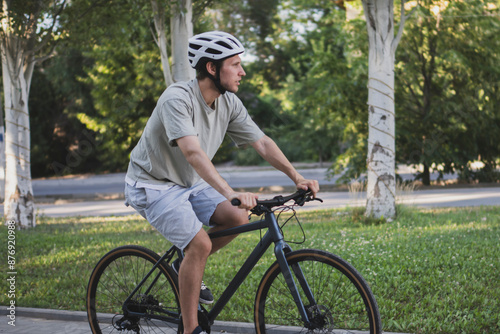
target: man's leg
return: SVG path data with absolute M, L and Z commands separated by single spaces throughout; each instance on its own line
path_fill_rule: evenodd
M 191 334 L 198 325 L 198 306 L 200 295 L 200 287 L 207 259 L 211 249 L 211 242 L 195 213 L 189 200 L 190 190 L 183 187 L 174 186 L 165 190 L 142 189 L 144 200 L 148 202 L 144 204 L 146 218 L 158 231 L 170 241 L 186 253 L 179 269 L 178 276 L 181 309 L 184 327 L 184 333 Z
M 205 182 L 199 182 L 194 188 L 190 201 L 199 220 L 204 224 L 211 227 L 207 232 L 210 233 L 241 225 L 248 223 L 248 211 L 234 206 L 223 196 L 212 187 Z M 211 253 L 215 252 L 233 240 L 236 236 L 217 238 L 213 240 L 212 249 Z
M 191 334 L 198 325 L 198 306 L 200 295 L 200 288 L 207 258 L 209 256 L 211 248 L 211 242 L 206 232 L 202 228 L 185 249 L 185 256 L 181 264 L 179 271 L 178 278 L 180 294 L 180 302 L 182 313 L 185 334 Z
M 209 229 L 208 233 L 227 229 L 233 227 L 239 226 L 248 223 L 248 211 L 234 206 L 227 200 L 218 205 L 211 219 L 215 226 Z M 235 236 L 230 236 L 218 238 L 212 240 L 212 249 L 210 254 L 214 253 L 226 245 L 234 239 L 238 235 L 233 235 Z
M 191 334 L 194 329 L 198 326 L 198 307 L 200 290 L 193 287 L 200 287 L 206 263 L 208 256 L 226 245 L 237 236 L 232 236 L 214 239 L 212 243 L 206 231 L 202 229 L 198 233 L 185 249 L 185 255 L 180 267 L 178 278 L 179 280 L 180 300 L 185 334 Z M 248 211 L 232 206 L 229 201 L 224 201 L 218 205 L 212 217 L 212 219 L 216 226 L 211 228 L 209 232 L 221 230 L 244 224 L 248 222 Z

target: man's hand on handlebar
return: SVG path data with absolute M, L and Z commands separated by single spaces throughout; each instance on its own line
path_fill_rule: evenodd
M 237 206 L 242 209 L 250 210 L 257 206 L 258 195 L 253 193 L 247 192 L 234 192 L 227 198 L 233 206 Z M 319 184 L 317 180 L 301 179 L 297 184 L 297 190 L 310 191 L 310 195 L 314 200 L 316 197 L 316 195 L 319 190 Z M 303 205 L 303 203 L 299 205 Z
M 303 179 L 297 183 L 297 189 L 310 190 L 313 198 L 316 198 L 316 195 L 319 190 L 319 184 L 317 180 L 313 180 Z
M 312 198 L 312 192 L 301 189 L 298 189 L 295 193 L 285 196 L 279 195 L 275 196 L 271 199 L 259 200 L 256 201 L 257 204 L 254 208 L 250 209 L 251 213 L 259 216 L 267 212 L 271 212 L 273 208 L 282 206 L 289 207 L 297 205 L 299 206 L 303 206 L 305 202 L 317 200 L 317 201 L 324 202 L 318 198 Z M 236 197 L 231 200 L 231 204 L 234 206 L 240 206 L 240 201 Z M 286 205 L 289 201 L 293 201 L 294 203 Z
M 258 195 L 253 193 L 247 192 L 244 193 L 236 192 L 229 197 L 229 201 L 234 205 L 235 204 L 240 208 L 244 209 L 249 210 L 255 207 L 257 204 Z M 239 200 L 239 205 L 237 201 L 234 200 Z

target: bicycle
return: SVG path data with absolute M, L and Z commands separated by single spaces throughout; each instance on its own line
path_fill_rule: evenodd
M 266 229 L 266 232 L 209 312 L 200 303 L 198 314 L 200 326 L 209 334 L 211 325 L 269 247 L 273 244 L 276 259 L 263 276 L 257 290 L 254 305 L 254 321 L 256 334 L 295 333 L 357 333 L 364 332 L 374 334 L 382 333 L 380 314 L 375 298 L 368 285 L 359 272 L 351 265 L 340 257 L 326 251 L 315 249 L 305 249 L 293 251 L 284 238 L 282 231 L 286 222 L 280 226 L 275 212 L 286 209 L 301 206 L 306 202 L 314 200 L 309 193 L 301 190 L 288 196 L 277 196 L 272 199 L 259 201 L 251 213 L 264 218 L 244 225 L 209 234 L 214 238 Z M 177 256 L 182 258 L 182 252 L 173 246 L 161 256 L 142 246 L 127 245 L 113 249 L 101 258 L 92 272 L 87 290 L 86 305 L 89 323 L 93 333 L 182 333 L 182 320 L 180 311 L 178 283 L 177 276 L 169 264 Z M 292 205 L 284 205 L 293 200 Z

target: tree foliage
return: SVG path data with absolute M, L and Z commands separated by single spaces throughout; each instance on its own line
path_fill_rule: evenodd
M 440 1 L 423 1 L 416 14 L 408 23 L 398 58 L 397 74 L 398 82 L 398 142 L 398 160 L 403 163 L 422 165 L 423 169 L 420 176 L 425 184 L 430 184 L 430 171 L 434 169 L 444 173 L 459 172 L 463 178 L 490 181 L 498 180 L 498 176 L 495 172 L 500 152 L 500 119 L 495 107 L 498 103 L 499 71 L 497 65 L 500 61 L 498 8 L 491 6 L 495 1 L 451 2 L 447 5 Z M 473 170 L 471 164 L 474 160 L 484 162 L 485 167 L 479 172 Z
M 97 148 L 104 167 L 109 170 L 124 170 L 128 163 L 128 154 L 137 142 L 148 118 L 154 108 L 157 98 L 166 87 L 159 66 L 159 54 L 152 43 L 142 43 L 136 40 L 136 43 L 124 43 L 122 49 L 113 43 L 95 45 L 93 50 L 85 55 L 92 57 L 94 64 L 88 70 L 88 77 L 84 81 L 93 86 L 92 95 L 96 112 L 92 114 L 78 114 L 79 119 L 90 129 L 97 133 L 97 140 L 102 144 Z
M 72 31 L 77 37 L 73 42 L 88 60 L 85 70 L 85 75 L 79 76 L 80 81 L 92 88 L 91 93 L 94 109 L 90 112 L 79 113 L 77 117 L 85 126 L 95 134 L 96 147 L 95 152 L 101 164 L 100 169 L 110 171 L 124 171 L 128 164 L 128 155 L 137 142 L 148 118 L 154 108 L 157 99 L 166 86 L 162 73 L 160 55 L 154 39 L 152 14 L 148 1 L 125 0 L 127 1 L 110 1 L 100 8 L 89 8 L 88 18 L 104 23 L 92 30 L 85 24 Z M 85 43 L 80 36 L 84 36 L 92 43 Z
M 256 60 L 252 65 L 252 71 L 257 71 L 261 82 L 258 95 L 270 102 L 265 114 L 270 120 L 278 118 L 279 122 L 260 123 L 266 125 L 266 130 L 277 137 L 277 141 L 292 160 L 327 161 L 337 161 L 334 167 L 335 172 L 344 172 L 348 167 L 350 175 L 360 174 L 363 169 L 357 162 L 359 155 L 352 152 L 365 150 L 363 140 L 366 136 L 366 56 L 359 52 L 359 48 L 365 48 L 366 37 L 359 37 L 357 32 L 366 30 L 363 24 L 346 24 L 346 12 L 341 8 L 332 6 L 330 1 L 297 1 L 280 2 L 275 11 L 271 10 L 266 11 L 270 17 L 262 21 L 271 23 L 265 26 L 269 34 L 255 45 Z
M 244 66 L 247 74 L 238 93 L 257 123 L 274 138 L 293 161 L 322 161 L 332 166 L 332 173 L 343 173 L 345 181 L 360 175 L 366 170 L 368 45 L 365 21 L 361 18 L 346 20 L 345 6 L 361 6 L 354 1 L 338 7 L 333 1 L 320 0 L 306 1 L 216 0 L 194 2 L 194 33 L 214 29 L 227 31 L 242 39 L 247 49 Z M 67 167 L 66 172 L 98 171 L 124 171 L 128 156 L 164 87 L 159 54 L 151 32 L 154 25 L 147 0 L 113 0 L 105 1 L 75 0 L 61 22 L 70 41 L 58 49 L 59 56 L 40 66 L 33 81 L 33 113 L 41 128 L 33 131 L 34 165 L 40 174 L 49 174 L 55 161 Z M 496 181 L 500 152 L 499 113 L 495 110 L 499 97 L 499 17 L 497 0 L 456 1 L 420 0 L 420 6 L 407 22 L 396 60 L 397 162 L 423 166 L 423 180 L 427 182 L 430 171 L 457 172 L 466 180 Z M 247 163 L 259 163 L 259 159 L 246 152 L 235 153 L 229 140 L 217 158 L 219 162 L 234 159 Z M 478 160 L 485 164 L 482 170 L 474 170 L 471 163 Z M 84 149 L 89 141 L 93 145 L 90 153 Z M 169 16 L 169 2 L 163 2 Z
M 34 75 L 30 97 L 32 132 L 32 172 L 34 177 L 53 175 L 60 176 L 67 173 L 86 173 L 96 170 L 99 166 L 99 161 L 96 155 L 96 145 L 94 133 L 79 121 L 77 115 L 95 113 L 90 86 L 83 83 L 78 79 L 86 76 L 84 71 L 85 63 L 90 61 L 77 50 L 66 50 L 66 52 L 45 62 L 42 66 L 38 67 Z

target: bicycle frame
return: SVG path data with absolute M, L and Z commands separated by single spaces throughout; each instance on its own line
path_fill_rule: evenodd
M 208 236 L 212 239 L 244 233 L 263 229 L 267 228 L 268 230 L 256 246 L 214 305 L 210 311 L 206 312 L 209 323 L 213 324 L 216 318 L 238 289 L 270 246 L 274 243 L 274 252 L 284 277 L 303 320 L 307 327 L 310 322 L 308 316 L 298 290 L 290 268 L 286 260 L 286 254 L 292 251 L 291 247 L 285 242 L 283 236 L 280 231 L 276 217 L 273 212 L 266 212 L 264 219 L 243 225 L 212 233 Z M 124 311 L 133 316 L 143 316 L 143 314 L 129 310 L 127 306 L 130 300 L 158 266 L 164 261 L 169 262 L 177 252 L 180 255 L 180 250 L 173 246 L 165 253 L 129 296 L 124 303 L 123 307 Z M 294 272 L 299 281 L 301 287 L 310 303 L 315 304 L 314 298 L 304 277 L 299 265 L 293 267 Z M 178 324 L 180 320 L 163 316 L 148 315 L 152 318 Z M 157 277 L 146 291 L 149 291 L 156 282 Z

